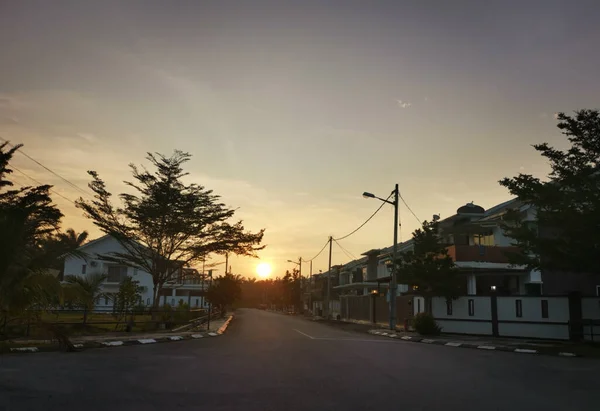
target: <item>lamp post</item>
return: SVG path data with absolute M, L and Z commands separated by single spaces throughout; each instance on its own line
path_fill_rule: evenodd
M 208 315 L 207 326 L 207 331 L 210 332 L 210 324 L 212 307 L 212 303 L 209 299 Z M 213 271 L 209 269 L 208 273 L 209 279 L 210 277 L 209 284 L 209 289 L 212 285 L 212 275 Z
M 397 289 L 396 266 L 397 243 L 398 237 L 398 219 L 399 197 L 399 189 L 398 184 L 395 184 L 395 188 L 391 194 L 394 196 L 394 200 L 392 201 L 378 197 L 373 194 L 365 191 L 362 195 L 366 198 L 375 198 L 394 206 L 394 235 L 392 257 L 392 267 L 389 291 L 389 309 L 390 313 L 389 318 L 389 326 L 390 330 L 395 330 L 397 321 L 396 314 L 396 299 Z
M 299 268 L 299 284 L 300 304 L 302 304 L 302 271 L 301 273 L 302 265 L 302 257 L 299 257 L 298 262 L 291 260 L 286 260 L 290 263 L 296 264 Z

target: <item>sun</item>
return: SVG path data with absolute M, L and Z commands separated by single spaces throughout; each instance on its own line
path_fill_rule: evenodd
M 270 264 L 263 262 L 256 267 L 256 271 L 260 278 L 265 278 L 269 276 L 271 272 L 271 268 Z

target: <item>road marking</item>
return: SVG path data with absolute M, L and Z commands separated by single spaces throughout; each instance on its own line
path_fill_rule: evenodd
M 576 356 L 576 354 L 568 352 L 561 352 L 560 351 L 559 356 L 574 357 Z
M 537 352 L 537 350 L 529 349 L 515 349 L 514 352 L 521 353 L 525 353 L 536 354 Z
M 178 341 L 183 339 L 183 337 L 179 336 L 170 336 L 169 339 L 173 341 Z
M 16 352 L 37 352 L 39 348 L 35 347 L 18 347 L 16 348 L 11 348 L 11 351 Z
M 493 346 L 489 346 L 481 345 L 476 347 L 479 349 L 491 350 L 495 350 L 497 348 Z
M 101 343 L 107 346 L 119 346 L 123 345 L 123 341 L 112 341 L 108 342 L 103 342 Z
M 445 344 L 446 346 L 459 347 L 463 344 L 462 343 L 454 342 L 449 342 Z
M 436 340 L 428 339 L 424 339 L 420 341 L 423 343 L 425 343 L 430 344 L 434 342 Z
M 156 343 L 156 340 L 154 339 L 139 339 L 138 342 L 140 342 L 142 344 L 147 344 Z
M 402 336 L 401 339 L 404 340 L 408 341 L 412 340 L 412 337 L 408 336 Z
M 209 332 L 208 335 L 212 337 L 218 336 L 219 334 L 213 332 Z
M 195 339 L 203 338 L 203 335 L 201 334 L 192 334 L 191 337 Z
M 315 339 L 315 338 L 298 330 L 296 329 L 292 329 L 295 331 L 302 335 L 303 335 L 311 339 Z

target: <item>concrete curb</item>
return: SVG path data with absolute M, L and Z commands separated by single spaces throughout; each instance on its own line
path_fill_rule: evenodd
M 419 336 L 401 336 L 395 333 L 379 330 L 369 330 L 370 334 L 412 342 L 446 346 L 450 347 L 465 348 L 469 348 L 492 351 L 513 352 L 523 354 L 529 354 L 557 356 L 566 357 L 582 357 L 576 353 L 566 352 L 552 353 L 531 349 L 515 348 L 507 346 L 497 346 L 485 345 L 461 342 L 454 342 L 446 340 L 441 340 L 418 337 Z
M 82 343 L 75 343 L 74 347 L 79 350 L 93 349 L 98 348 L 106 348 L 137 345 L 144 345 L 160 343 L 167 343 L 180 341 L 200 339 L 206 337 L 215 337 L 220 336 L 225 333 L 233 318 L 231 314 L 224 324 L 215 332 L 203 332 L 199 333 L 176 336 L 171 335 L 162 337 L 132 339 L 123 340 L 97 341 L 86 341 Z M 58 346 L 53 345 L 49 346 L 14 347 L 4 353 L 6 354 L 46 352 L 52 352 L 61 351 Z

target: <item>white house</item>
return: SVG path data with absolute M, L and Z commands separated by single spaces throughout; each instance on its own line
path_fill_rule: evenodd
M 108 293 L 117 293 L 121 282 L 126 276 L 133 277 L 144 289 L 141 297 L 141 303 L 147 306 L 153 305 L 153 282 L 150 274 L 140 269 L 101 260 L 101 256 L 113 253 L 124 253 L 125 250 L 114 237 L 107 235 L 88 242 L 77 250 L 85 253 L 87 258 L 67 257 L 64 264 L 64 275 L 83 276 L 100 273 L 108 276 L 103 285 L 103 290 Z M 159 297 L 161 306 L 167 303 L 174 306 L 184 302 L 192 308 L 198 308 L 208 306 L 203 293 L 209 284 L 205 281 L 205 276 L 199 273 L 194 269 L 182 268 L 173 280 L 164 285 Z M 96 307 L 99 310 L 112 308 L 113 302 L 110 298 L 98 300 Z

